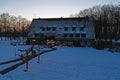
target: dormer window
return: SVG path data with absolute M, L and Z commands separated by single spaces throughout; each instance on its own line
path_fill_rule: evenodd
M 80 31 L 84 31 L 84 27 L 80 27 Z
M 64 37 L 67 37 L 68 35 L 69 34 L 64 34 Z
M 47 31 L 50 31 L 50 27 L 47 27 Z
M 64 31 L 68 31 L 68 27 L 64 27 Z
M 52 30 L 55 31 L 56 29 L 57 28 L 53 27 Z
M 73 34 L 70 34 L 70 37 L 73 37 Z
M 43 37 L 45 35 L 41 34 L 40 33 L 40 37 Z
M 76 27 L 72 27 L 72 31 L 75 31 L 76 29 Z
M 76 37 L 80 37 L 80 34 L 76 34 Z
M 45 31 L 45 28 L 42 27 L 41 30 L 44 31 Z
M 86 34 L 82 34 L 82 36 L 81 34 L 82 38 L 86 38 Z

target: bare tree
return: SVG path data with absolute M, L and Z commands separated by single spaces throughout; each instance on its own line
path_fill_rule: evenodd
M 17 17 L 12 15 L 9 15 L 9 13 L 2 13 L 0 16 L 0 32 L 3 34 L 7 33 L 8 34 L 13 34 L 13 32 L 15 36 L 17 34 L 21 35 L 19 34 L 24 34 L 25 32 L 25 36 L 27 32 L 28 32 L 31 21 L 30 21 L 25 18 L 23 18 L 20 16 Z
M 96 33 L 96 37 L 99 39 L 110 39 L 108 40 L 116 39 L 120 38 L 120 23 L 119 25 L 120 21 L 120 2 L 118 6 L 118 4 L 113 4 L 115 5 L 111 4 L 104 5 L 100 6 L 102 5 L 93 6 L 92 8 L 86 9 L 82 11 L 79 12 L 78 15 L 73 14 L 75 15 L 74 16 L 78 17 L 93 16 L 94 20 Z

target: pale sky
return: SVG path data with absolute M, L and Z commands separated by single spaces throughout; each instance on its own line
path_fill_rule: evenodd
M 0 0 L 0 14 L 4 12 L 7 12 L 11 15 L 19 16 L 19 15 L 23 17 L 25 17 L 30 20 L 32 20 L 34 18 L 44 18 L 59 17 L 70 17 L 68 16 L 72 13 L 77 13 L 81 10 L 87 9 L 95 5 L 101 5 L 111 3 L 116 4 L 120 1 L 118 0 Z

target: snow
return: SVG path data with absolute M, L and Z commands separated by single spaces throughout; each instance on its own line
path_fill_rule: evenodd
M 0 41 L 0 62 L 1 62 L 8 59 L 15 58 L 14 53 L 15 51 L 13 46 L 7 44 L 10 44 L 10 41 L 7 41 L 7 42 L 3 40 L 4 41 Z M 6 54 L 7 54 L 7 55 L 6 56 Z
M 11 41 L 7 41 L 3 40 L 4 41 L 0 41 L 0 53 L 1 51 L 0 56 L 0 62 L 6 61 L 12 59 L 19 58 L 19 56 L 17 54 L 15 57 L 15 53 L 18 54 L 22 52 L 18 51 L 20 49 L 27 49 L 31 47 L 30 45 L 24 46 L 20 45 L 22 46 L 15 46 L 17 47 L 10 45 Z
M 5 77 L 1 75 L 0 76 L 0 80 L 12 80 L 9 78 Z
M 83 47 L 85 48 L 77 47 L 64 47 L 56 46 L 57 50 L 41 55 L 40 59 L 40 63 L 37 63 L 37 57 L 29 61 L 29 68 L 28 72 L 24 72 L 23 70 L 25 69 L 25 64 L 6 74 L 2 75 L 0 75 L 0 80 L 120 80 L 120 59 L 120 54 L 118 53 L 113 53 L 109 52 L 105 49 L 106 50 L 97 50 L 93 48 Z M 5 42 L 3 46 L 3 44 L 0 40 L 0 48 L 0 62 L 3 58 L 4 53 L 7 57 L 8 56 L 8 61 L 10 58 L 14 58 L 18 57 L 13 54 L 9 55 L 9 54 L 13 52 L 14 53 L 14 46 L 13 48 L 10 44 L 9 46 L 9 42 Z M 9 52 L 8 50 L 5 50 L 9 48 Z M 46 47 L 45 50 L 47 49 Z M 1 49 L 2 47 L 2 51 Z M 8 55 L 6 55 L 7 53 Z M 1 64 L 0 66 L 1 67 Z M 0 69 L 1 71 L 1 68 Z
M 82 33 L 87 35 L 86 39 L 87 38 L 90 39 L 94 39 L 95 37 L 95 36 L 94 32 L 95 34 L 93 22 L 91 18 L 90 17 L 90 21 L 87 21 L 81 18 L 81 22 L 80 19 L 76 18 L 74 19 L 76 20 L 74 20 L 70 18 L 63 18 L 65 19 L 56 18 L 56 20 L 52 20 L 55 18 L 51 19 L 53 18 L 49 18 L 47 19 L 33 19 L 30 29 L 30 33 L 29 31 L 28 36 L 32 38 L 33 37 L 34 39 L 35 35 L 34 33 L 36 33 L 41 34 L 39 33 L 46 35 L 50 35 L 48 36 L 52 35 L 59 39 L 61 38 L 62 39 L 65 37 L 63 36 L 56 36 L 60 34 L 60 35 L 64 35 L 64 33 L 67 34 L 82 34 Z M 66 27 L 69 29 L 66 31 L 64 31 L 65 26 Z M 85 29 L 83 32 L 82 30 L 81 32 L 80 27 Z M 57 29 L 56 30 L 52 30 L 53 27 Z M 79 37 L 75 37 L 73 38 L 79 39 Z M 72 30 L 73 26 L 75 29 L 76 30 Z M 43 31 L 43 30 L 41 31 L 42 28 L 46 29 Z M 50 28 L 50 30 L 47 30 L 47 28 Z

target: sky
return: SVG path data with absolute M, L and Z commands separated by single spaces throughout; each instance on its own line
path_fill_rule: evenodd
M 69 17 L 71 13 L 72 14 L 77 13 L 81 10 L 87 9 L 93 6 L 97 5 L 101 5 L 111 3 L 116 4 L 120 1 L 118 0 L 0 0 L 0 14 L 2 13 L 6 13 L 6 12 L 10 14 L 10 15 L 21 16 L 26 18 L 30 20 L 32 20 L 34 18 L 44 18 L 59 17 Z

